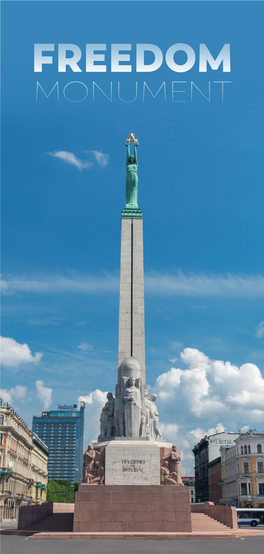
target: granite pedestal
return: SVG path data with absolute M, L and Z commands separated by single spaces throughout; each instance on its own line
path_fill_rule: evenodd
M 191 532 L 191 508 L 189 494 L 185 486 L 139 485 L 113 485 L 97 486 L 81 484 L 75 496 L 75 506 L 73 532 L 154 532 Z

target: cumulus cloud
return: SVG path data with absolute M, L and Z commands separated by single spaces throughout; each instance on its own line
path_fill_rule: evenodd
M 10 391 L 6 390 L 8 389 L 2 389 L 1 387 L 0 392 L 0 396 L 3 400 L 3 401 L 8 403 L 10 404 L 12 403 L 12 399 Z
M 35 363 L 39 362 L 43 354 L 39 352 L 32 354 L 31 350 L 27 344 L 21 344 L 15 341 L 14 339 L 5 337 L 0 337 L 0 341 L 1 361 L 2 365 L 8 367 L 17 367 L 24 363 Z
M 78 348 L 84 351 L 87 350 L 91 350 L 93 349 L 92 345 L 89 344 L 85 342 L 81 342 L 78 346 Z
M 5 401 L 3 402 L 7 402 L 12 405 L 13 399 L 20 400 L 24 400 L 27 394 L 27 387 L 25 386 L 20 385 L 16 385 L 16 387 L 9 390 L 5 389 L 0 389 L 0 397 Z
M 59 159 L 70 165 L 76 166 L 78 170 L 81 171 L 84 169 L 89 169 L 93 167 L 93 161 L 83 160 L 77 157 L 74 153 L 60 150 L 61 151 L 48 152 L 47 154 L 51 156 Z M 103 153 L 99 151 L 93 150 L 95 151 L 85 151 L 84 153 L 88 154 L 92 154 L 92 156 L 95 160 L 99 166 L 104 167 L 108 164 L 109 159 L 109 155 Z
M 175 403 L 182 408 L 186 416 L 193 414 L 197 418 L 210 417 L 217 417 L 222 413 L 227 414 L 236 421 L 240 418 L 261 421 L 264 416 L 264 380 L 259 369 L 256 365 L 249 363 L 244 364 L 240 367 L 233 365 L 228 361 L 212 360 L 201 351 L 191 348 L 185 348 L 181 354 L 182 361 L 187 365 L 187 369 L 174 368 L 158 377 L 156 385 L 160 391 L 159 396 L 162 401 Z
M 104 392 L 98 389 L 96 389 L 85 396 L 81 396 L 77 399 L 79 404 L 82 400 L 86 403 L 85 418 L 85 440 L 86 448 L 89 443 L 97 441 L 98 436 L 100 433 L 100 425 L 99 421 L 102 408 L 106 402 L 107 398 L 106 399 L 107 392 Z
M 264 336 L 264 321 L 261 321 L 257 328 L 256 335 L 257 338 L 260 338 Z
M 45 386 L 42 380 L 37 380 L 36 383 L 37 392 L 37 396 L 40 401 L 42 404 L 44 409 L 47 410 L 50 406 L 52 399 L 52 395 L 53 389 L 49 388 Z
M 182 451 L 183 455 L 183 475 L 193 475 L 193 458 L 192 447 L 206 435 L 210 435 L 227 431 L 236 432 L 239 428 L 245 433 L 249 428 L 249 424 L 253 428 L 259 425 L 261 431 L 264 418 L 264 379 L 258 367 L 250 363 L 242 364 L 239 368 L 228 361 L 212 360 L 204 353 L 196 349 L 186 347 L 181 353 L 181 361 L 187 367 L 173 367 L 158 377 L 154 389 L 158 396 L 157 402 L 163 437 L 170 442 L 175 442 Z

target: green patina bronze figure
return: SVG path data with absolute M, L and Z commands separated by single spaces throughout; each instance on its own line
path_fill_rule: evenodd
M 126 161 L 126 169 L 127 173 L 126 180 L 126 208 L 122 212 L 122 217 L 137 218 L 142 218 L 142 211 L 138 207 L 138 179 L 137 170 L 138 166 L 137 153 L 138 141 L 132 133 L 131 133 L 126 141 L 127 152 Z M 130 152 L 130 143 L 134 143 L 134 153 L 133 156 Z
M 126 181 L 126 208 L 133 207 L 138 207 L 138 180 L 137 169 L 138 165 L 137 156 L 137 149 L 138 143 L 134 143 L 134 155 L 130 155 L 130 144 L 126 143 L 127 148 L 126 167 L 127 172 Z

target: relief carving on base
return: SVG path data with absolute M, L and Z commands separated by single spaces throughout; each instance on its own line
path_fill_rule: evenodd
M 88 445 L 88 447 L 84 454 L 83 459 L 83 483 L 93 485 L 104 485 L 105 469 L 105 449 L 95 450 L 92 445 Z
M 161 451 L 161 467 L 160 471 L 161 485 L 183 485 L 181 477 L 181 458 L 176 445 L 173 445 L 171 449 L 172 450 L 162 449 L 166 451 L 163 456 Z

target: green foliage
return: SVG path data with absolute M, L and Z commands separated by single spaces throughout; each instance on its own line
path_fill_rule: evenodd
M 74 485 L 74 492 L 78 491 L 78 488 L 80 484 L 80 482 L 75 482 Z
M 74 493 L 71 486 L 70 482 L 66 480 L 59 479 L 55 480 L 48 481 L 47 486 L 47 501 L 62 503 L 74 503 Z

